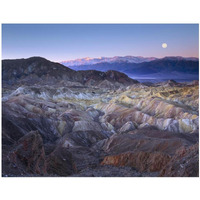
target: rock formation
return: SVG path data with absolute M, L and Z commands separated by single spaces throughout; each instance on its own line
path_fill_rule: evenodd
M 177 83 L 173 80 L 155 84 L 142 84 L 119 72 L 113 71 L 101 72 L 93 70 L 85 71 L 74 71 L 60 64 L 51 62 L 45 59 L 34 57 L 34 58 L 15 60 L 3 60 L 2 113 L 2 176 L 9 176 L 195 176 L 199 175 L 198 166 L 199 162 L 198 158 L 199 116 L 199 88 L 197 82 L 185 83 Z

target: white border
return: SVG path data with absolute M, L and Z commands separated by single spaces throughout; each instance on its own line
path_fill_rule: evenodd
M 199 23 L 199 0 L 169 0 L 165 1 L 157 0 L 109 0 L 48 0 L 29 0 L 28 2 L 25 0 L 1 0 L 1 10 L 0 14 L 1 22 L 8 23 L 82 23 Z
M 99 1 L 93 0 L 76 0 L 70 1 L 66 0 L 46 1 L 39 0 L 31 1 L 19 0 L 15 1 L 9 0 L 2 0 L 0 4 L 0 17 L 1 23 L 199 23 L 200 19 L 199 0 L 192 0 L 188 1 L 184 0 L 169 0 L 165 1 L 157 0 L 140 0 L 136 1 L 130 0 L 125 0 L 121 1 L 115 0 L 103 0 Z M 121 199 L 125 200 L 132 199 L 157 199 L 162 200 L 181 199 L 200 199 L 200 194 L 199 189 L 200 183 L 199 178 L 0 178 L 0 194 L 3 199 L 21 199 L 19 200 L 28 199 L 59 199 L 63 198 L 70 199 L 99 199 L 103 200 L 108 199 Z

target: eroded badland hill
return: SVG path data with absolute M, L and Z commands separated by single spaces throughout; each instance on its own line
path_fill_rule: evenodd
M 123 176 L 171 176 L 199 176 L 199 85 L 198 81 L 187 83 L 178 83 L 172 80 L 155 84 L 142 84 L 117 71 L 100 72 L 95 70 L 83 71 L 74 71 L 60 64 L 51 62 L 40 57 L 34 57 L 29 59 L 11 60 L 4 60 L 2 64 L 2 76 L 3 80 L 2 95 L 2 176 Z

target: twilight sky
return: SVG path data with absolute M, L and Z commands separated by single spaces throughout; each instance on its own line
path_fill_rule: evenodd
M 133 55 L 131 56 L 158 57 L 173 56 L 198 57 L 199 52 L 198 24 L 119 24 L 2 24 L 2 58 L 5 59 L 26 58 L 34 56 L 39 56 L 44 57 L 52 61 L 60 61 L 86 57 L 98 57 L 105 56 L 107 57 Z M 162 48 L 162 43 L 167 43 L 167 48 Z

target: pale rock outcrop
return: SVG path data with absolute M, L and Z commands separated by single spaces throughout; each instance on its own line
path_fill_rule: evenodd
M 97 110 L 91 107 L 92 108 L 89 108 L 85 111 L 95 120 L 97 120 L 100 114 L 101 113 Z
M 100 126 L 97 122 L 94 122 L 90 121 L 92 122 L 86 121 L 76 121 L 72 130 L 72 132 L 85 131 L 92 131 L 101 132 L 102 128 Z
M 146 128 L 150 127 L 150 124 L 146 123 L 143 123 L 139 125 L 138 128 L 139 129 Z
M 126 122 L 119 130 L 119 133 L 122 134 L 123 134 L 136 129 L 136 128 L 135 124 L 131 121 Z
M 189 119 L 180 119 L 179 122 L 179 132 L 184 133 L 188 133 L 197 132 L 198 127 L 197 126 L 194 122 L 193 124 L 193 120 Z

